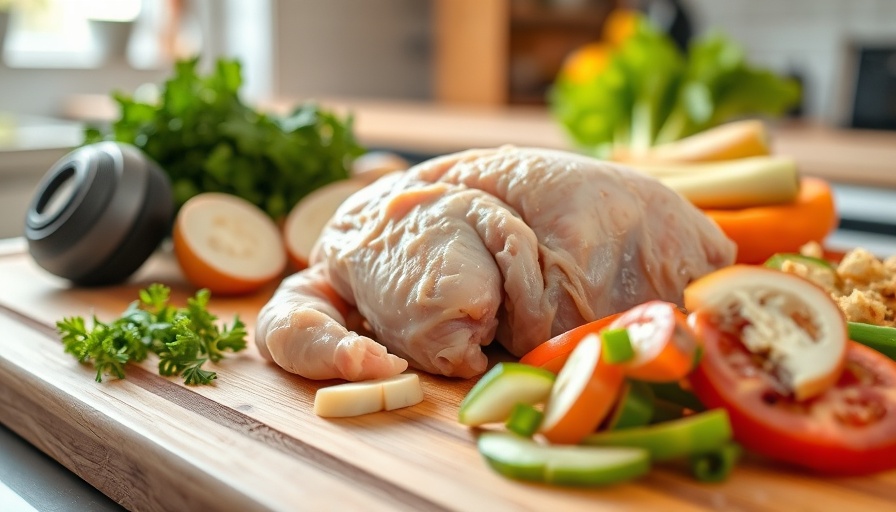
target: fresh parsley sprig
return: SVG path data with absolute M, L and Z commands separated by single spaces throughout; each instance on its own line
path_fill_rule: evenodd
M 84 144 L 112 140 L 133 144 L 158 163 L 170 179 L 175 202 L 178 207 L 200 192 L 223 192 L 241 197 L 258 206 L 275 219 L 283 218 L 302 197 L 325 184 L 348 177 L 351 161 L 365 151 L 354 136 L 353 116 L 344 117 L 313 102 L 300 103 L 288 116 L 263 111 L 241 99 L 242 65 L 237 59 L 220 59 L 204 74 L 197 58 L 176 61 L 171 77 L 161 85 L 158 101 L 144 101 L 120 90 L 112 95 L 120 110 L 120 116 L 109 126 L 87 127 Z
M 228 350 L 234 353 L 246 348 L 246 332 L 244 323 L 236 315 L 230 327 L 216 324 L 217 318 L 207 308 L 211 293 L 205 289 L 199 290 L 194 297 L 188 299 L 186 308 L 175 308 L 170 303 L 170 288 L 156 283 L 139 292 L 139 300 L 132 302 L 119 318 L 107 323 L 93 316 L 92 327 L 88 328 L 84 317 L 66 317 L 56 323 L 65 351 L 75 356 L 80 363 L 91 364 L 97 369 L 96 382 L 102 382 L 103 375 L 110 374 L 124 379 L 126 363 L 144 361 L 150 352 L 159 355 L 159 374 L 166 376 L 182 376 L 187 385 L 209 384 L 218 377 L 216 372 L 202 369 L 206 361 L 219 362 Z

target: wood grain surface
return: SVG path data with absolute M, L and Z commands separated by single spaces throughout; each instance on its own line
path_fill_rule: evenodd
M 490 471 L 475 449 L 475 432 L 455 422 L 458 404 L 473 382 L 421 375 L 425 401 L 410 408 L 338 420 L 321 419 L 311 412 L 315 389 L 335 382 L 312 382 L 287 373 L 261 359 L 254 346 L 215 365 L 219 378 L 213 386 L 185 387 L 179 380 L 159 377 L 153 360 L 129 367 L 126 380 L 93 381 L 94 371 L 64 353 L 53 324 L 63 316 L 95 314 L 106 321 L 120 314 L 141 288 L 154 281 L 171 285 L 178 306 L 195 291 L 181 277 L 169 251 L 160 251 L 127 285 L 91 289 L 73 288 L 36 266 L 18 241 L 0 245 L 0 421 L 119 503 L 132 510 L 454 510 L 463 511 L 486 510 L 664 510 L 892 510 L 896 499 L 896 472 L 849 479 L 819 478 L 751 457 L 738 466 L 729 482 L 711 485 L 698 483 L 674 468 L 662 468 L 635 482 L 601 489 L 569 489 L 510 481 Z M 257 311 L 274 290 L 270 287 L 254 295 L 238 298 L 212 297 L 211 308 L 223 321 L 238 313 L 252 329 Z

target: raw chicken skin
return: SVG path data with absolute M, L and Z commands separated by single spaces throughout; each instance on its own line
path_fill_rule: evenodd
M 408 171 L 411 179 L 449 183 L 482 190 L 498 197 L 517 210 L 536 235 L 548 300 L 543 314 L 552 320 L 551 337 L 586 323 L 652 299 L 681 303 L 683 289 L 692 280 L 733 262 L 736 249 L 713 222 L 675 192 L 649 177 L 625 167 L 561 151 L 540 149 L 520 149 L 508 146 L 499 149 L 471 150 L 424 162 Z M 504 343 L 513 354 L 522 355 L 540 342 L 511 325 L 514 337 Z
M 500 318 L 520 318 L 518 324 L 541 322 L 536 328 L 547 334 L 549 327 L 539 314 L 543 289 L 535 236 L 515 212 L 493 196 L 477 190 L 443 184 L 428 184 L 397 175 L 381 180 L 344 203 L 322 235 L 311 257 L 314 266 L 283 283 L 277 293 L 296 301 L 295 295 L 308 288 L 309 279 L 319 283 L 323 267 L 329 272 L 327 285 L 357 308 L 380 340 L 388 340 L 391 353 L 410 359 L 420 369 L 449 376 L 468 377 L 484 372 L 488 362 L 480 347 L 493 341 Z M 282 347 L 315 343 L 313 331 L 306 329 L 289 338 L 297 340 Z M 268 330 L 258 330 L 273 359 L 296 360 L 292 355 L 276 356 Z M 261 314 L 262 319 L 284 315 L 276 309 L 282 300 L 272 300 Z M 331 327 L 344 336 L 344 321 L 334 314 Z M 505 295 L 514 297 L 517 307 L 508 311 L 501 306 Z M 308 372 L 294 366 L 289 370 L 304 375 Z M 288 330 L 277 334 L 289 337 Z
M 425 162 L 402 174 L 392 174 L 353 195 L 341 206 L 320 237 L 311 258 L 313 266 L 286 279 L 259 315 L 255 338 L 261 353 L 287 370 L 314 379 L 338 378 L 353 380 L 387 377 L 402 372 L 408 362 L 420 369 L 449 376 L 470 377 L 484 372 L 488 362 L 480 347 L 496 339 L 512 353 L 520 356 L 551 336 L 654 298 L 680 303 L 683 288 L 689 281 L 734 261 L 734 245 L 696 208 L 659 182 L 623 167 L 560 151 L 506 148 L 462 152 Z

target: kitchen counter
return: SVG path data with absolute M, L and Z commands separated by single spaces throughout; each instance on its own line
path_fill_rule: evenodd
M 500 107 L 490 106 L 466 106 L 427 102 L 325 98 L 281 98 L 259 104 L 259 109 L 285 113 L 302 101 L 316 101 L 345 115 L 353 114 L 355 133 L 365 147 L 397 151 L 414 160 L 476 147 L 491 147 L 509 144 L 571 150 L 571 142 L 545 107 L 525 106 Z M 772 147 L 774 152 L 794 157 L 802 173 L 827 179 L 834 185 L 837 204 L 846 229 L 829 239 L 831 247 L 838 250 L 862 244 L 882 255 L 896 254 L 896 132 L 834 128 L 810 123 L 786 120 L 771 123 Z M 116 105 L 105 95 L 75 95 L 66 102 L 65 117 L 95 121 L 115 119 Z
M 5 512 L 35 512 L 53 510 L 87 512 L 118 512 L 124 509 L 99 491 L 85 483 L 82 479 L 14 433 L 0 423 L 0 507 Z
M 896 254 L 896 132 L 840 129 L 790 122 L 773 125 L 773 147 L 775 152 L 794 156 L 804 174 L 822 177 L 834 183 L 837 203 L 845 228 L 832 235 L 828 244 L 837 251 L 862 244 L 880 255 Z M 570 149 L 570 144 L 560 126 L 552 120 L 545 108 L 529 107 L 498 108 L 490 107 L 465 107 L 427 103 L 322 99 L 321 103 L 342 113 L 354 115 L 357 138 L 367 147 L 399 151 L 413 160 L 470 148 L 510 144 Z M 56 160 L 82 141 L 83 124 L 76 121 L 18 116 L 0 116 L 0 238 L 20 235 L 28 202 L 40 178 Z M 86 95 L 72 97 L 64 114 L 72 119 L 111 120 L 116 114 L 114 106 L 106 96 Z M 290 109 L 296 101 L 280 100 L 263 104 L 262 108 L 281 112 Z

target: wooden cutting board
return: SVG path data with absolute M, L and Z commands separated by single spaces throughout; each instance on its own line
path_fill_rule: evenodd
M 896 499 L 896 472 L 851 479 L 818 478 L 752 458 L 739 465 L 728 482 L 713 485 L 697 483 L 678 469 L 657 469 L 636 482 L 600 489 L 571 489 L 515 482 L 492 473 L 475 450 L 475 433 L 455 422 L 458 404 L 473 382 L 421 375 L 425 402 L 406 409 L 337 420 L 319 418 L 311 412 L 315 389 L 335 382 L 315 382 L 291 375 L 262 360 L 251 343 L 249 349 L 217 364 L 218 380 L 213 386 L 186 387 L 177 379 L 158 377 L 152 361 L 129 368 L 126 380 L 93 381 L 94 371 L 64 353 L 53 324 L 64 316 L 95 314 L 104 321 L 114 318 L 152 281 L 172 286 L 174 303 L 180 305 L 195 291 L 182 280 L 169 252 L 159 252 L 127 285 L 89 289 L 73 288 L 34 265 L 20 240 L 0 245 L 0 421 L 122 505 L 132 510 L 437 510 L 683 510 L 892 510 Z M 243 298 L 212 297 L 211 308 L 223 321 L 238 313 L 252 328 L 257 312 L 273 291 L 273 287 Z

